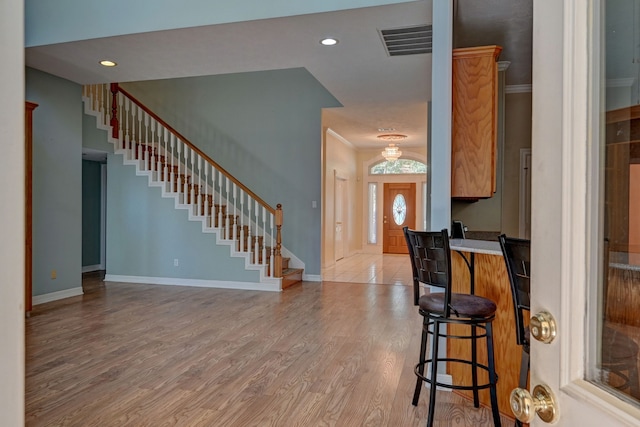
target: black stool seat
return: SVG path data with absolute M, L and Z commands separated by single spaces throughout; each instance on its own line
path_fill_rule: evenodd
M 486 318 L 494 315 L 497 308 L 496 303 L 486 298 L 473 295 L 455 293 L 451 293 L 451 298 L 450 309 L 454 317 L 471 318 Z M 424 295 L 419 298 L 419 309 L 435 314 L 439 313 L 442 314 L 445 297 L 443 293 L 432 294 Z
M 419 313 L 423 318 L 423 322 L 419 360 L 415 367 L 416 383 L 412 404 L 417 406 L 423 382 L 430 385 L 429 407 L 427 427 L 431 427 L 434 421 L 436 392 L 437 387 L 473 391 L 474 407 L 479 407 L 479 390 L 489 389 L 494 426 L 500 427 L 501 423 L 498 407 L 496 386 L 498 377 L 495 371 L 492 324 L 497 308 L 494 301 L 476 295 L 452 293 L 451 254 L 447 229 L 437 232 L 429 232 L 410 230 L 404 226 L 404 232 L 412 265 L 414 292 L 414 304 L 419 306 Z M 472 375 L 471 384 L 445 384 L 437 381 L 437 368 L 440 362 L 466 364 L 470 366 Z M 471 360 L 459 358 L 454 354 L 444 357 L 440 356 L 438 349 L 440 337 L 450 339 L 460 339 L 469 340 L 471 344 Z M 482 339 L 486 342 L 487 352 L 487 366 L 477 362 L 477 342 Z M 430 293 L 419 297 L 420 283 L 443 289 L 442 293 Z M 488 372 L 488 383 L 478 384 L 478 369 Z M 441 327 L 446 325 L 464 325 L 453 334 Z M 426 357 L 428 335 L 432 335 L 431 358 Z M 430 375 L 425 375 L 425 365 L 430 365 Z M 469 333 L 464 332 L 469 328 Z

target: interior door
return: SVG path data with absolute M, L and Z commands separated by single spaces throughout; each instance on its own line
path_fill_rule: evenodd
M 415 200 L 415 183 L 384 183 L 383 212 L 383 253 L 408 254 L 408 250 L 404 236 L 403 227 L 407 226 L 413 230 L 415 227 L 415 213 L 416 209 Z
M 335 176 L 334 207 L 335 210 L 334 215 L 334 247 L 335 261 L 341 260 L 344 256 L 344 237 L 343 239 L 345 223 L 344 218 L 345 214 L 344 210 L 345 200 L 345 194 L 346 180 Z
M 640 424 L 639 396 L 634 388 L 637 384 L 638 355 L 624 357 L 629 363 L 620 376 L 620 367 L 612 366 L 610 354 L 612 337 L 627 336 L 630 351 L 638 344 L 638 305 L 626 312 L 626 320 L 619 318 L 612 322 L 611 311 L 637 298 L 640 287 L 637 268 L 629 259 L 631 247 L 620 242 L 609 242 L 619 231 L 611 229 L 611 221 L 629 207 L 611 200 L 639 197 L 628 193 L 629 186 L 611 186 L 607 180 L 617 179 L 607 156 L 608 137 L 620 137 L 628 152 L 634 129 L 629 125 L 638 97 L 629 92 L 638 87 L 637 65 L 638 59 L 637 1 L 624 2 L 601 0 L 535 0 L 533 5 L 532 188 L 532 231 L 531 276 L 532 316 L 545 311 L 552 315 L 556 322 L 541 322 L 542 326 L 556 325 L 556 337 L 549 343 L 531 340 L 531 388 L 546 385 L 555 402 L 557 424 L 565 426 L 611 426 Z M 529 407 L 541 397 L 543 388 L 536 388 L 531 401 L 512 400 L 512 408 Z M 608 111 L 624 107 L 627 115 L 622 124 L 612 123 Z M 614 267 L 625 270 L 626 283 L 613 283 Z M 613 80 L 634 82 L 626 86 L 627 94 L 617 93 L 621 85 L 605 84 Z M 530 425 L 541 426 L 546 423 L 535 414 Z M 614 288 L 623 285 L 626 293 L 616 294 Z

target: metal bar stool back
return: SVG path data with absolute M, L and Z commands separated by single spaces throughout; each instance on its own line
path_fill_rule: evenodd
M 414 231 L 404 227 L 404 232 L 410 255 L 414 277 L 414 295 L 418 296 L 419 283 L 442 289 L 442 292 L 429 292 L 417 298 L 419 313 L 423 318 L 423 323 L 419 361 L 415 368 L 417 378 L 412 405 L 417 406 L 423 381 L 430 385 L 429 409 L 427 427 L 431 427 L 434 421 L 436 392 L 437 387 L 474 391 L 474 407 L 479 407 L 478 390 L 489 388 L 490 392 L 492 412 L 495 426 L 500 426 L 496 386 L 498 378 L 495 371 L 492 322 L 495 316 L 496 304 L 489 299 L 475 295 L 452 292 L 451 253 L 447 229 L 437 232 Z M 472 371 L 472 384 L 463 385 L 442 383 L 437 380 L 437 368 L 440 363 L 462 363 L 470 366 Z M 440 355 L 438 349 L 440 338 L 470 340 L 472 345 L 472 359 L 468 360 Z M 477 341 L 485 337 L 487 349 L 487 366 L 477 362 L 475 349 Z M 472 331 L 468 335 L 448 334 L 446 325 L 468 325 Z M 486 371 L 489 379 L 488 383 L 478 384 L 477 371 L 480 369 Z M 426 355 L 428 335 L 432 335 L 431 357 L 427 360 Z M 430 375 L 425 375 L 425 367 L 430 363 Z M 478 335 L 477 329 L 484 331 Z
M 528 326 L 525 323 L 525 318 L 528 319 L 530 310 L 530 241 L 525 239 L 511 238 L 503 234 L 499 236 L 499 240 L 505 262 L 511 289 L 514 311 L 516 322 L 516 336 L 517 344 L 522 347 L 519 381 L 519 388 L 527 389 L 530 364 L 530 334 Z M 521 427 L 522 423 L 516 419 L 515 425 Z

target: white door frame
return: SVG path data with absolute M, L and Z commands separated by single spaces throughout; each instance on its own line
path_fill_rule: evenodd
M 334 169 L 334 210 L 333 221 L 334 243 L 334 262 L 349 256 L 346 243 L 345 235 L 348 235 L 348 222 L 349 214 L 347 204 L 348 179 L 342 176 Z M 341 212 L 340 228 L 341 238 L 339 242 L 336 238 L 336 227 L 338 226 L 337 215 L 339 208 Z M 343 185 L 338 185 L 340 181 Z M 341 187 L 341 191 L 337 190 Z
M 595 307 L 596 294 L 590 291 L 598 277 L 598 236 L 600 177 L 598 141 L 602 132 L 600 112 L 601 48 L 599 38 L 591 38 L 600 34 L 600 0 L 535 0 L 533 4 L 533 82 L 532 173 L 532 314 L 545 310 L 555 315 L 558 326 L 558 337 L 550 345 L 533 341 L 531 348 L 531 387 L 546 383 L 556 395 L 560 415 L 559 426 L 590 425 L 597 426 L 636 425 L 640 419 L 640 409 L 622 401 L 584 379 L 584 373 L 597 352 L 591 331 L 595 331 L 595 315 L 586 316 L 585 307 Z M 531 426 L 546 425 L 536 417 Z
M 520 150 L 520 168 L 519 191 L 519 237 L 525 239 L 530 239 L 531 209 L 531 148 L 525 148 Z

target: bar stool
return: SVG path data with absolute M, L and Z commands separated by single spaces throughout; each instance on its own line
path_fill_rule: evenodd
M 525 312 L 530 313 L 530 241 L 524 239 L 510 238 L 503 234 L 499 236 L 499 240 L 505 262 L 510 284 L 511 291 L 516 322 L 516 340 L 518 345 L 522 347 L 521 358 L 521 364 L 519 378 L 519 388 L 528 389 L 528 380 L 530 364 L 530 334 L 529 327 L 525 325 L 524 321 L 525 317 Z M 523 425 L 517 418 L 514 424 L 519 427 Z
M 419 306 L 419 312 L 423 319 L 423 323 L 419 361 L 414 370 L 417 378 L 412 404 L 417 406 L 423 381 L 430 385 L 429 409 L 427 427 L 433 426 L 436 394 L 437 387 L 473 391 L 475 408 L 479 407 L 478 390 L 490 388 L 492 412 L 495 426 L 501 426 L 496 387 L 498 378 L 495 371 L 492 322 L 495 318 L 496 304 L 489 299 L 473 295 L 452 292 L 451 257 L 448 233 L 446 229 L 439 232 L 414 231 L 404 227 L 403 231 L 407 242 L 413 273 L 414 297 L 414 303 Z M 440 362 L 459 363 L 470 365 L 472 369 L 472 385 L 461 385 L 446 384 L 437 381 L 437 367 Z M 471 360 L 449 357 L 438 357 L 438 345 L 441 337 L 452 339 L 464 339 L 471 340 L 472 350 Z M 484 365 L 477 362 L 475 349 L 477 341 L 485 337 L 487 349 L 488 363 Z M 441 333 L 441 325 L 470 325 L 471 335 Z M 420 283 L 443 289 L 443 293 L 431 293 L 420 296 L 418 292 Z M 489 383 L 478 384 L 478 368 L 488 372 Z M 427 339 L 430 333 L 432 337 L 431 359 L 426 358 Z M 425 376 L 425 367 L 430 363 L 430 377 Z

